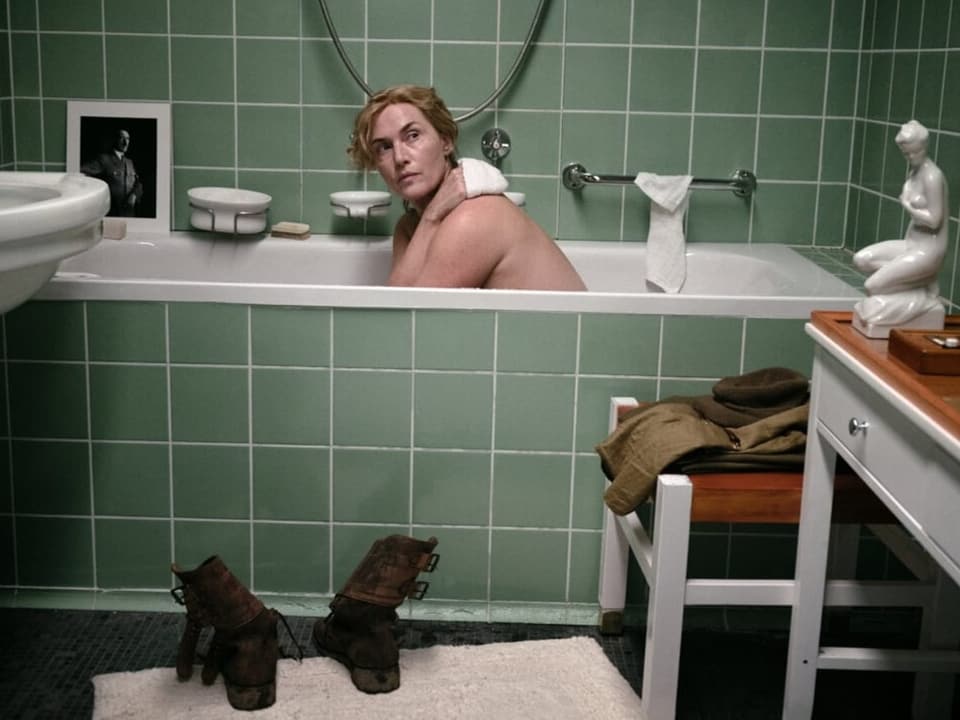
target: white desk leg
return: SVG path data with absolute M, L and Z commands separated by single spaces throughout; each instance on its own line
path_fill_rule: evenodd
M 805 720 L 812 716 L 822 618 L 826 568 L 828 552 L 836 454 L 832 447 L 822 439 L 815 425 L 813 421 L 808 431 L 798 541 L 794 593 L 791 620 L 783 712 L 783 720 Z M 812 406 L 810 418 L 817 418 Z
M 920 633 L 919 648 L 924 649 L 957 650 L 960 642 L 960 613 L 956 612 L 960 604 L 960 590 L 944 572 L 937 570 L 936 590 L 929 606 L 924 609 Z M 949 673 L 918 673 L 914 683 L 913 718 L 945 719 L 952 717 L 955 676 Z

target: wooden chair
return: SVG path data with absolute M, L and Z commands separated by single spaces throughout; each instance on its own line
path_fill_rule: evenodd
M 690 526 L 693 522 L 798 524 L 803 475 L 799 472 L 754 472 L 693 475 L 661 474 L 657 480 L 652 538 L 636 512 L 620 517 L 606 509 L 600 579 L 600 630 L 605 633 L 622 632 L 628 563 L 632 551 L 649 587 L 641 700 L 644 720 L 672 720 L 675 715 L 684 606 L 791 606 L 794 583 L 793 579 L 693 579 L 686 577 Z M 853 474 L 836 476 L 834 501 L 831 575 L 850 577 L 855 566 L 860 524 L 867 524 L 916 577 L 918 581 L 869 583 L 850 580 L 828 580 L 825 601 L 826 606 L 922 607 L 921 648 L 937 643 L 953 648 L 960 642 L 960 592 L 899 526 L 881 501 Z M 914 696 L 915 716 L 925 718 L 950 717 L 954 678 L 946 673 L 960 672 L 958 660 L 943 661 L 942 654 L 931 654 L 882 669 L 937 670 L 917 675 Z M 621 416 L 639 404 L 632 398 L 611 398 L 610 430 L 614 429 Z

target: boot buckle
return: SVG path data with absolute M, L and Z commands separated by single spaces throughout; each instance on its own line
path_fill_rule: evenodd
M 430 583 L 426 581 L 415 581 L 411 586 L 407 593 L 407 596 L 416 600 L 422 600 L 426 593 Z
M 186 601 L 184 591 L 185 587 L 182 585 L 170 589 L 169 591 L 171 595 L 176 603 L 182 606 L 186 605 Z
M 433 572 L 438 564 L 439 555 L 435 553 L 431 553 L 429 554 L 421 554 L 416 560 L 411 563 L 419 572 Z

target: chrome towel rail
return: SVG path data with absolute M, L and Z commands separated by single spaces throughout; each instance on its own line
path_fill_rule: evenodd
M 730 190 L 738 197 L 749 198 L 755 190 L 757 185 L 756 175 L 745 169 L 738 169 L 728 179 L 693 178 L 690 187 L 698 189 L 711 189 Z M 635 176 L 617 175 L 599 175 L 588 172 L 581 163 L 571 163 L 564 167 L 562 174 L 562 183 L 567 189 L 576 191 L 581 189 L 587 184 L 633 184 Z

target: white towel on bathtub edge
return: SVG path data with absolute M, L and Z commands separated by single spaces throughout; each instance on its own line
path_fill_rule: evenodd
M 686 261 L 683 223 L 688 204 L 690 184 L 693 178 L 689 175 L 665 176 L 648 173 L 638 173 L 634 182 L 651 200 L 649 229 L 647 239 L 646 280 L 668 293 L 678 293 L 686 278 Z
M 462 169 L 467 198 L 471 198 L 487 194 L 501 194 L 508 189 L 509 184 L 499 169 L 484 161 L 472 158 L 461 158 L 458 163 Z

